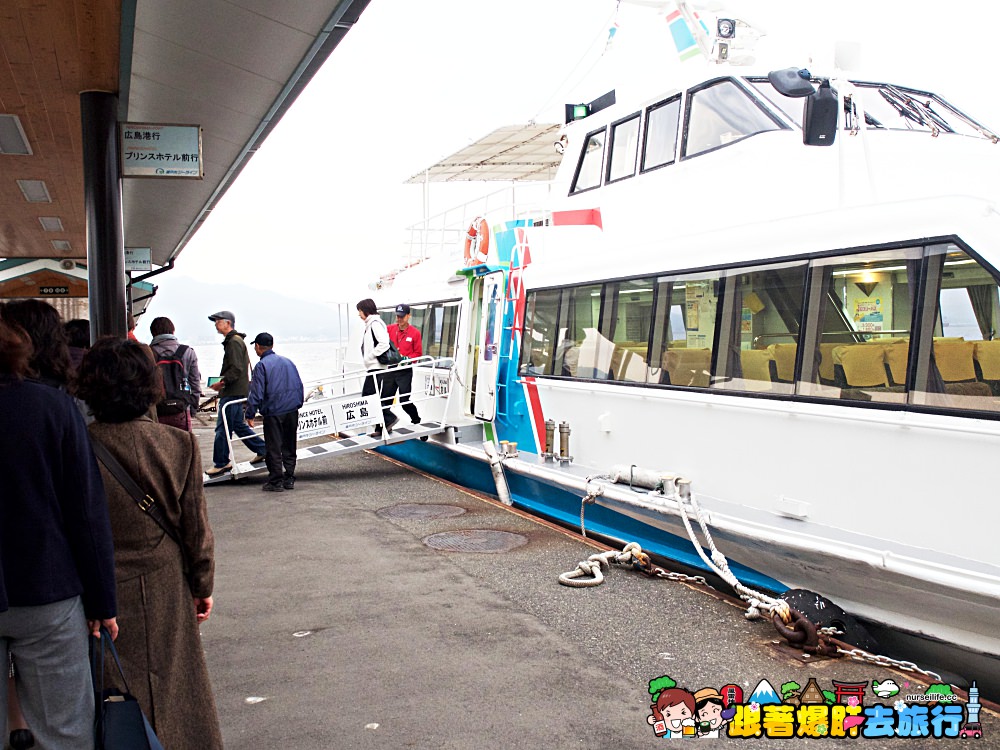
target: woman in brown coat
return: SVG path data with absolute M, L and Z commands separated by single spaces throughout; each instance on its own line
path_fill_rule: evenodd
M 150 407 L 162 397 L 162 384 L 149 348 L 133 341 L 108 338 L 98 341 L 84 357 L 78 376 L 77 395 L 89 405 L 97 421 L 89 427 L 92 440 L 105 446 L 137 484 L 154 499 L 181 541 L 184 551 L 135 501 L 102 463 L 101 469 L 106 489 L 114 543 L 120 634 L 117 643 L 129 689 L 137 698 L 165 748 L 172 750 L 210 750 L 223 747 L 215 706 L 200 639 L 199 624 L 211 615 L 214 571 L 213 538 L 205 506 L 200 455 L 194 434 L 154 422 L 149 415 Z

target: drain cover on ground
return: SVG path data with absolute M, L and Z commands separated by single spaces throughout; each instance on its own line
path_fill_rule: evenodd
M 422 540 L 425 544 L 435 549 L 447 551 L 489 553 L 510 551 L 527 543 L 528 539 L 522 535 L 502 531 L 473 529 L 445 532 L 431 535 Z
M 439 504 L 423 504 L 411 503 L 386 507 L 378 510 L 377 514 L 382 517 L 393 519 L 410 519 L 425 520 L 453 517 L 465 513 L 465 509 L 458 506 Z

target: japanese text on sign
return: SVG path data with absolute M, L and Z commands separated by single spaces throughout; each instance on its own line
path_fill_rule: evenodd
M 182 177 L 199 179 L 203 177 L 202 165 L 201 128 L 196 125 L 167 125 L 136 123 L 123 123 L 121 132 L 122 177 Z

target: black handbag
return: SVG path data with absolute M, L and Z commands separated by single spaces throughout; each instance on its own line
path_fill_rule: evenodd
M 164 750 L 142 710 L 136 698 L 128 692 L 127 684 L 116 648 L 107 630 L 102 627 L 100 637 L 91 637 L 91 666 L 95 697 L 95 750 Z M 126 691 L 105 687 L 104 674 L 105 648 L 110 650 Z
M 390 338 L 389 341 L 389 348 L 384 353 L 375 356 L 378 362 L 385 365 L 395 365 L 401 363 L 403 358 L 397 347 Z M 378 346 L 378 342 L 373 329 L 372 334 L 373 342 Z

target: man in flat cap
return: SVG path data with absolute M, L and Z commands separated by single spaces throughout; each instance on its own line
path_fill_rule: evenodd
M 249 396 L 249 357 L 245 341 L 245 334 L 235 331 L 235 316 L 231 311 L 223 310 L 208 316 L 209 320 L 214 322 L 217 332 L 223 336 L 224 355 L 219 381 L 209 387 L 219 393 L 218 412 L 213 454 L 213 466 L 205 472 L 210 476 L 216 476 L 233 469 L 224 419 L 228 422 L 228 432 L 247 439 L 243 441 L 247 448 L 257 454 L 250 462 L 256 464 L 266 460 L 266 445 L 245 422 L 243 405 L 231 403 Z
M 298 414 L 304 400 L 303 384 L 296 367 L 290 360 L 273 352 L 273 337 L 268 332 L 261 332 L 255 337 L 253 344 L 259 360 L 253 370 L 247 408 L 247 422 L 251 427 L 257 412 L 262 415 L 268 473 L 268 478 L 262 487 L 262 491 L 281 491 L 294 489 L 295 477 Z

